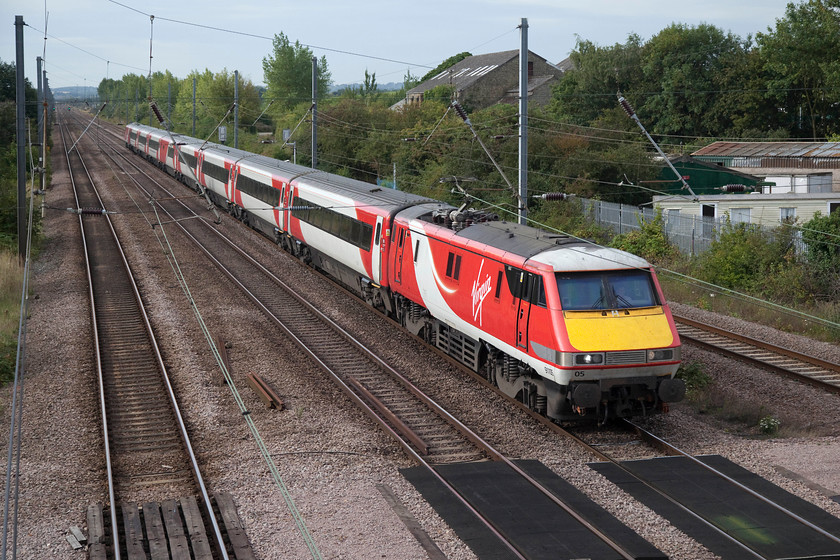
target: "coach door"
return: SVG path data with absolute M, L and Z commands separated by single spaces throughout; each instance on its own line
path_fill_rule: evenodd
M 381 241 L 383 217 L 378 215 L 374 232 L 373 246 L 371 247 L 372 273 L 372 279 L 375 284 L 381 285 L 381 260 L 382 256 Z
M 229 200 L 235 203 L 240 202 L 242 200 L 236 201 L 237 197 L 235 195 L 235 184 L 239 169 L 239 166 L 235 164 L 231 164 L 229 171 L 229 179 L 225 187 L 226 194 Z
M 195 171 L 197 183 L 202 187 L 206 188 L 206 183 L 204 173 L 204 157 L 205 153 L 202 149 L 196 152 L 196 167 Z
M 394 279 L 395 283 L 401 283 L 402 265 L 404 247 L 407 242 L 408 232 L 406 227 L 399 226 L 397 236 L 397 245 L 395 253 L 395 267 L 393 271 Z
M 534 275 L 524 271 L 519 271 L 518 287 L 516 289 L 518 298 L 518 308 L 517 312 L 516 343 L 517 347 L 527 350 L 528 346 L 528 327 L 531 304 L 531 294 Z

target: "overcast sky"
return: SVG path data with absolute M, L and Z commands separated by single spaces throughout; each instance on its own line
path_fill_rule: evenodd
M 189 2 L 120 0 L 119 4 L 106 0 L 0 0 L 0 9 L 7 31 L 2 33 L 0 60 L 15 63 L 15 15 L 24 16 L 24 64 L 27 77 L 36 85 L 36 57 L 44 54 L 51 87 L 96 85 L 107 76 L 116 79 L 127 73 L 149 74 L 150 36 L 152 32 L 152 71 L 169 70 L 182 79 L 192 70 L 236 71 L 256 84 L 263 84 L 262 59 L 271 53 L 271 36 L 281 32 L 307 46 L 319 57 L 326 56 L 334 83 L 362 82 L 365 70 L 376 73 L 377 83 L 402 82 L 408 68 L 417 77 L 450 56 L 465 51 L 477 54 L 518 49 L 520 18 L 528 18 L 529 49 L 555 63 L 567 57 L 579 37 L 603 45 L 623 43 L 632 32 L 646 40 L 674 22 L 692 25 L 707 23 L 744 37 L 775 27 L 776 19 L 784 16 L 787 0 L 640 0 L 633 2 L 598 0 L 427 0 L 406 1 L 364 0 L 198 0 Z M 208 28 L 213 27 L 260 36 L 252 37 Z M 44 42 L 45 14 L 48 39 Z M 153 27 L 149 15 L 155 15 Z

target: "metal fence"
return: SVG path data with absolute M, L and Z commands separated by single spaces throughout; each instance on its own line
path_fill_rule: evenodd
M 695 255 L 708 249 L 720 228 L 726 220 L 722 218 L 702 218 L 665 212 L 663 216 L 665 233 L 671 243 L 684 253 Z M 618 234 L 626 233 L 640 229 L 641 220 L 648 222 L 655 218 L 655 210 L 647 207 L 641 208 L 631 205 L 607 202 L 590 199 L 580 199 L 582 203 L 584 212 L 599 225 L 610 229 Z
M 663 212 L 664 231 L 669 241 L 682 252 L 691 255 L 697 255 L 707 250 L 729 218 L 725 217 L 714 218 L 683 215 L 677 212 Z M 640 223 L 653 221 L 656 211 L 648 207 L 640 208 L 636 206 L 588 199 L 580 199 L 584 213 L 599 225 L 610 229 L 618 234 L 626 233 L 641 229 Z M 806 248 L 801 235 L 801 231 L 794 231 L 791 241 L 796 252 L 800 254 L 804 253 Z M 776 234 L 775 228 L 761 226 L 761 231 L 767 236 L 773 238 Z

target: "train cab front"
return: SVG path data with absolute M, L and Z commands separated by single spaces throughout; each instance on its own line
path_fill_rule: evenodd
M 560 353 L 565 388 L 560 399 L 554 401 L 554 413 L 565 420 L 573 418 L 596 419 L 601 422 L 612 419 L 647 415 L 667 410 L 668 404 L 682 400 L 685 394 L 685 382 L 674 377 L 681 359 L 680 341 L 671 316 L 652 271 L 645 268 L 620 268 L 612 270 L 560 272 L 555 273 L 566 340 L 569 346 Z

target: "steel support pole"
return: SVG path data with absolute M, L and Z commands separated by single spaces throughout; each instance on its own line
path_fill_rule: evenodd
M 312 61 L 312 114 L 311 141 L 312 145 L 311 150 L 312 159 L 311 164 L 312 169 L 317 168 L 317 58 L 313 56 Z
M 527 171 L 528 159 L 527 155 L 528 139 L 527 135 L 528 117 L 528 58 L 528 25 L 527 18 L 522 18 L 520 26 L 521 34 L 519 69 L 519 89 L 520 93 L 519 106 L 519 148 L 518 171 L 519 186 L 518 201 L 518 218 L 519 224 L 526 225 L 527 217 Z
M 234 70 L 234 75 L 235 80 L 234 87 L 234 148 L 238 149 L 238 138 L 239 116 L 239 79 L 238 70 Z
M 194 137 L 196 134 L 196 85 L 197 81 L 194 76 L 193 81 L 192 114 L 192 136 Z
M 24 25 L 23 16 L 15 16 L 16 62 L 16 130 L 17 154 L 17 218 L 18 252 L 22 264 L 25 260 L 27 239 L 26 230 L 26 182 L 25 147 L 26 143 L 25 132 L 25 108 L 26 102 L 25 93 L 24 54 L 23 27 Z

